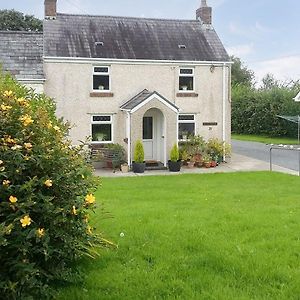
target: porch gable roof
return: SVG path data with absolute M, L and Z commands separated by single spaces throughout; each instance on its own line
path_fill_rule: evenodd
M 156 91 L 152 92 L 146 89 L 144 89 L 144 90 L 120 106 L 120 109 L 126 111 L 133 113 L 139 109 L 153 99 L 157 99 L 172 110 L 178 113 L 179 109 L 176 105 L 171 102 L 157 92 Z

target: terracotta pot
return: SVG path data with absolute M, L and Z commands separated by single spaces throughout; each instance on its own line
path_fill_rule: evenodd
M 205 169 L 206 168 L 210 168 L 211 166 L 211 162 L 204 162 Z
M 211 163 L 211 167 L 216 167 L 217 166 L 217 162 L 216 161 L 212 161 Z
M 129 172 L 129 168 L 128 164 L 122 164 L 121 167 L 121 171 L 124 173 L 128 173 Z
M 195 164 L 195 162 L 193 161 L 187 161 L 187 164 L 188 168 L 193 168 Z

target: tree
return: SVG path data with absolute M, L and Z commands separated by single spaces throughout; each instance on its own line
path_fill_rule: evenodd
M 232 66 L 232 86 L 239 85 L 253 86 L 254 74 L 254 72 L 253 71 L 248 69 L 241 60 L 240 58 L 233 56 L 231 56 L 231 59 L 233 63 Z
M 21 12 L 16 11 L 12 9 L 13 10 L 0 10 L 0 30 L 24 31 L 42 31 L 43 29 L 43 24 L 41 20 L 34 17 L 35 16 L 29 15 L 25 15 Z
M 276 79 L 275 78 L 273 74 L 269 73 L 267 73 L 262 80 L 262 89 L 269 90 L 271 90 L 273 88 L 278 87 L 280 86 L 280 82 Z

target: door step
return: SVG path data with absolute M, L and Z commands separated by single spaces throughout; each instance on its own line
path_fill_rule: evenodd
M 149 170 L 164 170 L 168 169 L 163 165 L 164 164 L 158 161 L 154 161 L 150 160 L 151 161 L 146 161 L 146 168 L 144 169 Z

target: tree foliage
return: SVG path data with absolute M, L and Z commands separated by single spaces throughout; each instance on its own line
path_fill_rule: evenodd
M 13 10 L 0 10 L 0 30 L 23 31 L 42 31 L 43 29 L 43 24 L 41 20 L 34 17 L 35 16 L 29 15 L 25 15 L 21 12 L 16 11 L 12 9 Z
M 233 63 L 231 68 L 232 74 L 232 79 L 231 77 L 232 82 L 232 86 L 241 85 L 249 86 L 253 86 L 254 82 L 254 72 L 246 67 L 240 59 L 240 58 L 231 55 L 231 59 Z
M 93 245 L 99 245 L 104 242 L 101 238 L 95 235 L 88 221 L 89 213 L 95 207 L 95 198 L 93 194 L 99 182 L 93 177 L 91 168 L 86 162 L 82 147 L 74 147 L 65 137 L 69 126 L 55 117 L 55 106 L 53 101 L 45 96 L 37 94 L 14 81 L 10 76 L 4 76 L 0 74 L 0 263 L 1 267 L 0 278 L 0 287 L 1 299 L 45 299 L 50 295 L 48 285 L 54 280 L 67 280 L 71 270 L 70 266 L 74 260 L 85 254 L 90 257 Z

